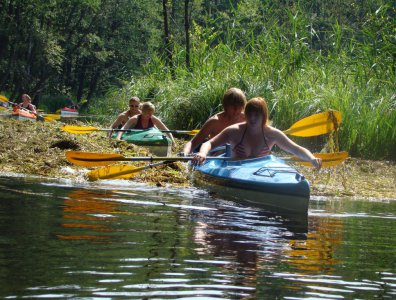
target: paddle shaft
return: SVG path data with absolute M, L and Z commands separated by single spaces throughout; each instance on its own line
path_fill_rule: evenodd
M 171 162 L 178 161 L 190 161 L 195 157 L 151 157 L 153 156 L 147 157 L 122 157 L 124 156 L 116 157 L 103 158 L 97 157 L 86 158 L 78 157 L 74 157 L 70 156 L 68 160 L 72 160 L 74 164 L 75 163 L 79 161 L 84 162 L 101 162 L 105 161 L 107 162 L 128 161 L 147 161 L 151 162 L 156 161 L 173 161 Z M 209 160 L 213 159 L 228 160 L 231 158 L 229 157 L 208 157 L 205 159 Z
M 339 125 L 341 122 L 341 116 L 340 112 L 336 111 L 329 111 L 321 113 L 312 115 L 308 117 L 302 119 L 293 124 L 289 129 L 283 131 L 285 134 L 304 137 L 316 136 L 328 133 L 338 129 Z M 104 129 L 93 127 L 85 126 L 87 127 L 82 126 L 65 125 L 61 129 L 67 132 L 75 134 L 87 134 L 91 133 L 95 131 L 107 131 L 124 132 L 139 131 L 141 130 L 129 129 Z M 189 131 L 185 130 L 160 130 L 165 133 L 183 134 L 196 135 L 200 130 L 193 130 Z
M 103 129 L 95 127 L 84 126 L 66 125 L 60 128 L 62 129 L 62 130 L 70 133 L 77 134 L 87 134 L 91 133 L 95 131 L 116 132 L 142 132 L 148 129 Z M 164 133 L 183 134 L 187 134 L 194 135 L 200 130 L 159 130 Z

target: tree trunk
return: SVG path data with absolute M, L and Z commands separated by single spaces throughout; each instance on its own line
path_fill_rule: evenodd
M 185 56 L 186 62 L 186 68 L 190 71 L 191 71 L 190 58 L 190 46 L 189 29 L 190 25 L 189 18 L 189 10 L 188 8 L 189 4 L 189 0 L 185 0 L 185 9 L 184 13 L 185 33 L 186 53 L 186 58 Z
M 92 77 L 90 82 L 89 89 L 87 96 L 87 98 L 88 104 L 95 92 L 97 85 L 98 82 L 100 77 L 101 71 L 101 69 L 99 68 L 97 69 L 96 69 L 95 73 Z
M 167 4 L 168 0 L 163 0 L 162 2 L 163 6 L 163 10 L 164 28 L 164 32 L 165 50 L 166 54 L 167 64 L 170 69 L 172 77 L 173 78 L 175 78 L 175 76 L 173 68 L 173 58 L 172 51 L 170 47 L 170 37 L 169 28 L 168 17 Z

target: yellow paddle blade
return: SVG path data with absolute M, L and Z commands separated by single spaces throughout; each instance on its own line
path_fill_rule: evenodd
M 53 120 L 60 120 L 61 118 L 62 117 L 58 114 L 44 114 L 44 118 L 47 117 L 47 118 L 51 118 Z
M 108 179 L 112 178 L 114 179 L 118 178 L 127 179 L 131 178 L 137 175 L 138 172 L 145 169 L 146 167 L 147 166 L 138 168 L 134 166 L 128 165 L 121 165 L 117 166 L 111 166 L 91 171 L 87 173 L 88 178 L 90 181 L 94 181 L 100 179 Z
M 86 134 L 90 133 L 94 131 L 98 131 L 98 128 L 91 126 L 78 126 L 70 125 L 66 125 L 61 127 L 62 130 L 70 133 L 77 134 Z
M 192 130 L 187 134 L 193 136 L 197 134 L 200 130 L 198 129 L 193 129 L 195 130 Z
M 3 102 L 9 102 L 9 100 L 7 99 L 8 98 L 3 95 L 0 95 L 0 101 Z
M 314 153 L 314 156 L 322 159 L 322 167 L 324 168 L 337 166 L 338 165 L 345 161 L 349 156 L 348 152 L 344 151 L 343 152 L 327 153 Z M 295 161 L 305 166 L 312 167 L 313 167 L 311 163 L 309 162 L 303 161 L 300 159 L 296 157 L 291 157 L 290 161 Z
M 42 118 L 43 118 L 45 122 L 51 122 L 55 121 L 55 120 L 51 118 L 46 116 L 42 116 Z
M 89 180 L 94 181 L 100 179 L 129 179 L 137 175 L 141 171 L 146 169 L 164 165 L 171 163 L 171 161 L 162 161 L 160 162 L 146 165 L 141 167 L 137 167 L 126 165 L 110 166 L 95 170 L 87 173 Z
M 66 151 L 65 155 L 68 161 L 75 165 L 87 167 L 106 166 L 115 162 L 123 159 L 124 157 L 123 155 L 115 153 L 99 153 L 93 152 L 71 151 Z
M 319 113 L 305 118 L 300 120 L 295 123 L 288 129 L 284 131 L 285 134 L 303 137 L 307 137 L 316 136 L 329 133 L 335 130 L 337 130 L 341 122 L 341 113 L 337 111 L 329 111 L 327 112 Z
M 0 105 L 0 110 L 7 110 L 9 109 Z

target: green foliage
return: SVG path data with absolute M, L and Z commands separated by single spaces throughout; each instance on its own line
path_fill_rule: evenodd
M 396 141 L 395 137 L 396 111 L 396 96 L 394 23 L 395 9 L 388 1 L 369 1 L 364 7 L 358 6 L 353 1 L 336 6 L 334 1 L 326 2 L 299 2 L 288 5 L 262 1 L 247 0 L 240 1 L 228 11 L 212 11 L 213 22 L 204 16 L 195 18 L 191 32 L 192 54 L 192 73 L 184 67 L 185 52 L 183 44 L 175 43 L 173 48 L 175 81 L 170 75 L 162 56 L 154 56 L 145 69 L 145 75 L 129 83 L 128 88 L 134 90 L 144 97 L 153 98 L 159 114 L 171 128 L 199 128 L 208 117 L 221 110 L 221 97 L 226 89 L 234 85 L 243 89 L 248 97 L 264 96 L 269 103 L 273 125 L 285 130 L 295 121 L 311 114 L 330 109 L 341 110 L 343 121 L 340 131 L 341 148 L 349 151 L 353 155 L 369 158 L 395 158 Z
M 169 127 L 177 129 L 198 129 L 208 117 L 221 110 L 221 99 L 225 90 L 232 86 L 242 88 L 248 97 L 264 96 L 269 104 L 273 124 L 283 130 L 300 118 L 328 109 L 340 110 L 344 116 L 340 132 L 341 147 L 354 155 L 370 158 L 396 158 L 396 112 L 396 58 L 395 25 L 396 9 L 393 0 L 337 1 L 271 1 L 248 0 L 188 1 L 191 24 L 189 35 L 191 45 L 190 62 L 191 68 L 186 67 L 186 54 L 183 1 L 169 1 L 170 31 L 172 62 L 168 64 L 163 39 L 162 9 L 160 1 L 106 1 L 92 0 L 80 1 L 8 0 L 0 3 L 0 88 L 12 97 L 22 92 L 31 91 L 35 94 L 59 94 L 76 99 L 88 98 L 87 112 L 109 115 L 109 121 L 126 108 L 129 97 L 137 95 L 144 101 L 151 101 L 157 106 L 157 113 Z
M 113 1 L 91 0 L 80 1 L 42 0 L 9 0 L 0 2 L 0 89 L 6 89 L 13 97 L 25 93 L 31 94 L 37 104 L 43 94 L 60 94 L 73 98 L 90 100 L 94 94 L 104 94 L 110 85 L 118 85 L 133 74 L 138 74 L 139 67 L 147 58 L 150 52 L 158 48 L 159 24 L 158 16 L 160 6 L 153 1 Z

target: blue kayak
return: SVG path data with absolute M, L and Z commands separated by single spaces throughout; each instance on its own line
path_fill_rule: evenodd
M 263 157 L 236 161 L 226 160 L 223 158 L 207 160 L 203 165 L 195 167 L 195 171 L 193 177 L 194 182 L 220 195 L 246 201 L 247 202 L 297 213 L 307 213 L 310 194 L 310 189 L 309 182 L 296 170 L 284 162 L 283 160 L 272 155 Z

